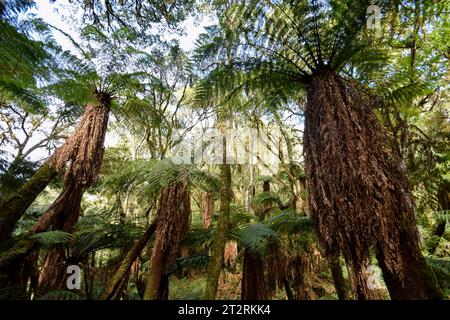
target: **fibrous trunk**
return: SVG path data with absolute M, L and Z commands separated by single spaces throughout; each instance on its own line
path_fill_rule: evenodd
M 203 228 L 207 230 L 210 226 L 212 222 L 212 216 L 213 218 L 215 208 L 214 195 L 212 192 L 207 192 L 204 199 L 204 203 L 202 216 Z
M 74 132 L 61 147 L 57 148 L 55 152 L 27 183 L 22 186 L 18 193 L 1 205 L 2 210 L 8 208 L 0 214 L 8 217 L 8 223 L 2 225 L 8 234 L 17 221 L 37 196 L 56 175 L 61 172 L 68 162 L 70 163 L 64 178 L 64 187 L 61 194 L 33 227 L 30 234 L 53 229 L 59 229 L 70 231 L 78 218 L 81 197 L 85 189 L 96 181 L 103 154 L 103 146 L 108 120 L 111 98 L 109 94 L 95 91 L 95 95 L 97 100 L 95 104 L 87 104 L 83 116 Z M 8 274 L 15 269 L 20 268 L 20 264 L 24 257 L 28 256 L 35 246 L 35 242 L 28 239 L 22 239 L 0 258 L 0 269 L 2 273 Z M 62 251 L 54 257 L 50 256 L 57 253 L 49 252 L 49 259 L 45 261 L 42 275 L 46 278 L 52 277 L 56 279 L 61 278 L 63 267 L 61 263 L 64 256 Z M 51 262 L 56 257 L 58 261 L 57 265 L 61 270 L 53 275 L 55 262 Z M 40 283 L 53 286 L 54 280 L 51 284 L 46 281 Z M 45 276 L 46 272 L 49 276 Z
M 278 243 L 270 243 L 267 247 L 266 262 L 267 260 L 267 286 L 268 296 L 272 297 L 275 293 L 277 289 L 285 287 L 287 290 L 286 285 L 290 286 L 289 285 L 286 276 L 286 258 L 283 252 L 281 251 Z M 288 290 L 290 296 L 291 294 L 288 287 Z
M 96 182 L 102 161 L 104 145 L 110 107 L 110 95 L 98 93 L 98 99 L 99 103 L 87 105 L 84 116 L 75 133 L 69 140 L 71 144 L 68 168 L 64 177 L 64 186 L 62 192 L 40 219 L 32 228 L 33 233 L 41 232 L 47 230 L 61 230 L 71 233 L 78 220 L 82 196 L 85 190 Z M 40 289 L 58 289 L 63 287 L 68 263 L 65 258 L 63 248 L 54 248 L 49 251 L 45 257 L 39 281 Z
M 264 270 L 264 262 L 260 253 L 256 252 L 249 253 L 246 249 L 244 253 L 243 266 L 243 271 L 241 293 L 241 300 L 267 300 L 268 298 L 267 288 L 265 283 Z
M 96 121 L 101 126 L 107 126 L 110 102 L 110 97 L 107 93 L 96 92 L 95 95 L 101 107 L 97 108 L 97 104 L 88 104 L 85 111 L 77 127 L 72 135 L 66 140 L 64 144 L 56 149 L 54 153 L 36 172 L 31 179 L 21 186 L 17 192 L 0 203 L 0 241 L 8 239 L 13 228 L 16 222 L 22 217 L 26 210 L 51 181 L 63 170 L 68 162 L 74 160 L 77 156 L 78 152 L 83 152 L 83 147 L 88 147 L 86 143 L 91 139 L 100 137 L 89 136 L 89 134 L 101 134 L 100 127 L 94 128 L 93 125 Z M 95 161 L 94 157 L 101 157 L 101 153 L 97 154 L 97 149 L 94 154 L 91 149 L 88 161 Z M 95 146 L 91 143 L 90 149 Z
M 158 222 L 156 228 L 156 238 L 153 248 L 144 299 L 149 300 L 166 300 L 168 297 L 168 285 L 167 270 L 173 264 L 180 253 L 181 246 L 181 242 L 184 238 L 189 228 L 189 224 L 191 212 L 189 186 L 182 182 L 169 185 L 163 188 L 161 193 L 157 215 Z
M 441 296 L 429 273 L 420 251 L 412 197 L 408 189 L 407 181 L 398 156 L 389 150 L 385 135 L 376 118 L 369 100 L 351 84 L 344 81 L 331 71 L 324 68 L 313 75 L 308 92 L 308 99 L 305 112 L 305 127 L 304 142 L 306 157 L 306 168 L 310 210 L 321 240 L 329 254 L 341 252 L 350 263 L 359 298 L 368 300 L 371 296 L 364 274 L 371 249 L 376 247 L 379 251 L 380 263 L 385 279 L 391 277 L 393 281 L 385 281 L 393 298 L 414 298 L 421 299 L 440 298 Z

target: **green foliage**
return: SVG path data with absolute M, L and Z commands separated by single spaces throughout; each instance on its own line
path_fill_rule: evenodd
M 301 216 L 293 210 L 285 210 L 279 214 L 268 218 L 265 222 L 270 226 L 270 228 L 279 233 L 292 234 L 303 236 L 307 234 L 314 234 L 315 230 L 311 218 L 306 216 Z
M 234 232 L 234 235 L 237 239 L 249 253 L 253 254 L 258 253 L 263 253 L 267 245 L 271 242 L 278 241 L 275 232 L 268 226 L 262 223 L 255 223 L 253 224 L 249 224 L 242 229 Z
M 82 297 L 78 294 L 74 292 L 62 290 L 55 290 L 46 293 L 38 298 L 38 300 L 82 300 Z
M 193 255 L 191 256 L 185 257 L 176 259 L 176 260 L 172 266 L 166 274 L 169 276 L 170 275 L 183 271 L 196 270 L 201 271 L 206 269 L 210 260 L 210 257 L 205 255 Z
M 440 223 L 444 222 L 449 223 L 450 219 L 450 210 L 440 210 L 438 211 L 433 211 L 433 216 L 436 223 Z
M 124 222 L 115 224 L 104 222 L 99 225 L 91 225 L 91 227 L 84 226 L 82 220 L 78 225 L 79 231 L 75 232 L 73 243 L 70 244 L 70 257 L 76 261 L 81 261 L 91 253 L 108 248 L 121 248 L 129 246 L 136 240 L 140 239 L 143 235 L 145 231 L 143 227 L 131 222 Z
M 447 259 L 438 258 L 434 258 L 429 257 L 427 260 L 428 264 L 431 266 L 432 270 L 440 285 L 442 289 L 446 292 L 450 292 L 450 261 Z
M 163 187 L 180 182 L 187 183 L 204 190 L 217 193 L 219 189 L 219 183 L 217 178 L 211 174 L 197 169 L 194 165 L 180 164 L 175 164 L 170 158 L 157 161 L 153 160 L 135 160 L 124 163 L 114 174 L 106 178 L 104 182 L 105 186 L 113 188 L 115 190 L 126 190 L 132 186 L 138 197 L 145 199 L 151 199 L 155 197 Z
M 272 192 L 263 192 L 259 194 L 252 198 L 252 204 L 256 206 L 262 206 L 268 204 L 272 204 L 274 203 L 283 205 L 280 199 L 280 198 L 276 193 Z
M 66 232 L 58 230 L 52 230 L 54 231 L 50 231 L 38 233 L 30 237 L 33 239 L 37 240 L 37 241 L 41 246 L 48 247 L 54 246 L 56 245 L 68 243 L 72 239 L 72 235 Z

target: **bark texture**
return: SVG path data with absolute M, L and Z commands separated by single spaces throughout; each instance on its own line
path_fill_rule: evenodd
M 286 258 L 284 254 L 277 243 L 270 243 L 267 247 L 266 262 L 267 260 L 267 286 L 268 296 L 271 297 L 274 295 L 277 289 L 285 287 L 288 283 L 286 276 L 286 271 L 287 263 Z M 292 296 L 291 292 L 288 293 Z
M 207 192 L 204 199 L 204 204 L 202 214 L 203 229 L 208 229 L 210 226 L 212 222 L 212 218 L 214 214 L 215 208 L 214 194 L 210 192 Z
M 268 295 L 267 288 L 265 283 L 264 270 L 264 262 L 260 253 L 250 253 L 246 251 L 244 252 L 243 267 L 243 272 L 241 292 L 241 300 L 268 300 Z
M 48 230 L 61 230 L 71 233 L 79 218 L 81 201 L 84 191 L 97 181 L 104 152 L 104 142 L 107 128 L 111 97 L 105 93 L 97 93 L 98 104 L 87 104 L 82 120 L 74 133 L 69 139 L 68 143 L 67 154 L 59 154 L 56 158 L 57 165 L 62 165 L 69 160 L 69 165 L 64 177 L 64 186 L 62 192 L 31 230 L 32 234 Z M 45 258 L 39 280 L 40 290 L 57 289 L 64 287 L 65 283 L 67 265 L 75 263 L 66 261 L 65 253 L 63 248 L 50 249 Z
M 137 242 L 133 246 L 108 283 L 105 292 L 101 296 L 100 300 L 108 300 L 112 299 L 121 286 L 126 275 L 129 272 L 132 265 L 136 260 L 152 236 L 155 232 L 157 224 L 156 219 L 148 228 L 145 233 L 143 237 Z
M 103 152 L 103 141 L 101 145 L 101 150 L 95 149 L 99 143 L 90 140 L 99 139 L 104 139 L 104 129 L 106 129 L 108 118 L 110 102 L 111 99 L 109 94 L 97 92 L 95 94 L 99 103 L 87 105 L 83 115 L 77 127 L 72 135 L 66 140 L 64 144 L 56 149 L 54 153 L 36 172 L 31 179 L 21 186 L 17 192 L 0 203 L 0 241 L 8 239 L 13 228 L 16 222 L 22 217 L 26 210 L 51 181 L 63 170 L 68 162 L 72 162 L 70 175 L 80 174 L 80 178 L 86 180 L 85 184 L 93 183 L 89 180 L 94 180 L 97 178 L 88 178 L 89 170 L 93 171 L 92 177 L 96 176 L 95 172 L 98 168 L 100 164 Z M 92 165 L 92 168 L 83 169 L 82 165 L 86 161 Z
M 181 247 L 181 242 L 184 238 L 189 228 L 189 224 L 191 212 L 189 186 L 184 183 L 175 183 L 163 188 L 161 193 L 157 215 L 158 222 L 156 228 L 156 237 L 152 252 L 151 261 L 144 297 L 147 300 L 166 300 L 168 297 L 168 279 L 166 275 L 167 269 L 173 264 L 180 253 Z
M 364 275 L 369 256 L 370 249 L 376 247 L 379 251 L 379 256 L 385 278 L 392 277 L 393 281 L 386 281 L 392 298 L 438 299 L 442 297 L 432 278 L 420 252 L 418 233 L 415 221 L 413 201 L 401 162 L 397 155 L 388 149 L 387 137 L 378 122 L 372 109 L 371 100 L 366 98 L 351 84 L 340 78 L 330 70 L 323 68 L 312 76 L 305 113 L 305 131 L 304 140 L 307 180 L 310 210 L 321 240 L 329 254 L 342 252 L 346 260 L 350 262 L 352 273 L 360 299 L 370 299 L 371 295 Z
M 103 145 L 107 127 L 111 98 L 109 94 L 95 91 L 96 103 L 88 104 L 80 121 L 74 132 L 66 141 L 21 189 L 18 194 L 1 205 L 10 208 L 6 211 L 0 211 L 9 218 L 8 222 L 4 227 L 9 237 L 9 232 L 28 207 L 56 174 L 61 172 L 69 162 L 65 175 L 63 191 L 30 231 L 30 235 L 44 231 L 57 229 L 70 232 L 78 219 L 81 197 L 86 188 L 96 182 L 103 154 Z M 39 283 L 41 288 L 57 288 L 64 285 L 65 271 L 64 252 L 60 249 L 50 250 L 44 261 Z M 2 273 L 9 274 L 19 267 L 24 257 L 28 256 L 35 246 L 35 242 L 31 239 L 24 239 L 19 242 L 0 257 L 0 269 Z M 27 199 L 24 203 L 20 203 L 23 199 Z M 26 192 L 30 192 L 29 196 Z

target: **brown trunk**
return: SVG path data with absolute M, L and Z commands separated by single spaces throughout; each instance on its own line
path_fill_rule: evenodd
M 244 252 L 243 267 L 243 271 L 241 293 L 241 300 L 267 300 L 268 298 L 267 288 L 266 287 L 264 273 L 264 263 L 260 254 L 258 253 L 249 253 L 246 251 Z
M 329 264 L 333 279 L 337 295 L 340 301 L 341 300 L 347 300 L 349 299 L 348 292 L 348 285 L 346 282 L 342 272 L 342 268 L 338 257 L 333 257 L 329 259 Z
M 70 161 L 82 164 L 86 162 L 93 166 L 84 168 L 79 166 L 73 170 L 75 175 L 81 173 L 80 179 L 86 178 L 81 171 L 89 172 L 91 169 L 94 173 L 93 176 L 95 181 L 96 175 L 95 171 L 100 164 L 103 152 L 103 142 L 107 124 L 111 97 L 107 93 L 96 92 L 95 94 L 99 104 L 90 104 L 86 106 L 84 113 L 77 127 L 74 132 L 66 141 L 63 145 L 57 148 L 55 152 L 36 172 L 30 180 L 20 187 L 17 193 L 16 193 L 0 203 L 0 241 L 8 239 L 15 224 L 22 216 L 35 199 L 56 176 L 60 172 L 64 169 L 66 164 Z M 87 184 L 92 183 L 92 177 L 86 181 Z M 95 144 L 101 140 L 101 147 Z
M 299 253 L 290 258 L 289 268 L 292 274 L 292 282 L 294 294 L 294 299 L 299 300 L 311 300 L 315 298 L 311 289 L 309 278 L 310 271 L 308 267 L 308 256 L 301 256 Z
M 260 221 L 264 220 L 266 216 L 272 207 L 272 203 L 270 202 L 266 202 L 268 203 L 264 203 L 264 205 L 260 207 L 255 210 L 255 214 Z M 270 186 L 270 181 L 266 180 L 264 180 L 263 183 L 263 192 L 267 193 L 271 191 Z
M 73 145 L 70 149 L 71 154 L 68 158 L 70 165 L 66 172 L 64 179 L 64 187 L 62 192 L 40 219 L 32 228 L 32 233 L 36 233 L 51 229 L 54 230 L 61 230 L 71 233 L 79 218 L 81 201 L 84 191 L 96 182 L 101 164 L 104 150 L 103 148 L 106 132 L 111 99 L 108 94 L 97 93 L 97 97 L 99 102 L 97 105 L 91 104 L 86 107 L 85 114 L 85 122 L 80 123 L 75 135 L 71 137 Z M 66 261 L 63 248 L 50 249 L 44 260 L 44 267 L 41 272 L 39 283 L 41 290 L 60 289 L 65 286 L 66 268 L 69 263 Z
M 383 255 L 382 250 L 378 250 L 377 258 L 383 274 L 384 281 L 389 291 L 391 299 L 396 300 L 437 299 L 441 299 L 441 293 L 435 282 L 436 281 L 425 259 L 412 253 L 409 247 L 405 246 L 403 250 L 399 253 L 405 261 L 406 269 L 405 271 L 407 275 L 402 281 L 400 281 L 398 275 L 392 272 L 385 263 L 386 259 Z
M 225 246 L 224 251 L 224 263 L 229 269 L 234 270 L 236 266 L 237 257 L 238 255 L 237 242 L 235 241 L 228 241 Z
M 266 260 L 267 262 L 267 286 L 268 296 L 271 297 L 275 294 L 277 288 L 281 288 L 286 286 L 287 282 L 286 275 L 286 260 L 277 243 L 270 243 L 267 248 Z M 288 293 L 291 294 L 291 292 Z
M 214 194 L 210 192 L 207 192 L 204 199 L 204 204 L 202 217 L 203 223 L 203 228 L 207 230 L 210 226 L 212 222 L 212 218 L 214 214 L 215 207 L 214 198 Z
M 78 220 L 82 195 L 82 190 L 77 189 L 69 180 L 69 185 L 66 185 L 60 195 L 46 212 L 51 212 L 55 216 L 56 222 L 46 224 L 47 220 L 43 220 L 47 215 L 45 213 L 39 222 L 40 229 L 33 228 L 33 232 L 41 232 L 49 229 L 50 227 L 54 230 L 63 230 L 70 233 Z M 65 280 L 67 276 L 66 272 L 68 265 L 73 264 L 68 262 L 65 255 L 65 249 L 62 247 L 57 247 L 49 250 L 45 256 L 39 279 L 39 291 L 42 293 L 50 290 L 63 289 L 66 285 Z M 64 215 L 61 214 L 63 211 Z
M 121 264 L 108 283 L 107 288 L 101 297 L 101 300 L 108 300 L 113 298 L 120 286 L 125 276 L 129 271 L 133 263 L 137 259 L 147 243 L 156 230 L 157 223 L 156 219 L 148 228 L 143 237 L 137 242 L 133 246 Z
M 287 299 L 288 300 L 294 300 L 294 295 L 291 288 L 290 287 L 289 281 L 287 280 L 286 275 L 283 279 L 283 284 L 285 291 Z
M 398 283 L 416 283 L 414 293 L 404 286 L 399 288 L 405 298 L 430 299 L 443 297 L 427 271 L 420 250 L 412 197 L 408 189 L 406 177 L 401 167 L 401 162 L 395 152 L 389 152 L 386 134 L 382 130 L 367 99 L 352 84 L 345 82 L 331 71 L 324 68 L 313 75 L 308 92 L 308 99 L 305 111 L 305 133 L 304 137 L 307 180 L 310 210 L 321 240 L 328 252 L 335 254 L 342 252 L 346 260 L 350 262 L 358 290 L 359 298 L 369 299 L 364 271 L 369 258 L 370 249 L 377 246 L 380 251 L 381 262 Z M 402 296 L 395 294 L 396 298 Z
M 166 300 L 168 297 L 168 280 L 166 274 L 166 269 L 172 265 L 180 254 L 181 242 L 188 231 L 191 212 L 189 186 L 183 183 L 176 183 L 163 188 L 161 193 L 157 215 L 158 222 L 156 229 L 156 237 L 152 253 L 151 261 L 145 293 L 143 299 L 150 300 Z
M 111 98 L 108 94 L 96 92 L 98 103 L 87 105 L 82 118 L 75 131 L 65 143 L 55 151 L 53 155 L 20 190 L 20 193 L 1 204 L 2 208 L 6 206 L 8 210 L 0 215 L 6 215 L 9 222 L 3 225 L 7 230 L 11 230 L 15 223 L 39 194 L 56 174 L 61 171 L 70 160 L 70 165 L 64 177 L 64 188 L 61 194 L 33 227 L 30 234 L 51 229 L 60 229 L 70 232 L 78 219 L 81 197 L 85 189 L 96 181 L 103 153 L 103 144 L 107 126 Z M 3 274 L 12 274 L 16 268 L 20 268 L 24 257 L 28 256 L 35 246 L 35 241 L 24 239 L 7 251 L 0 259 L 0 269 Z M 41 276 L 44 287 L 52 287 L 55 282 L 60 282 L 56 276 L 54 281 L 47 280 L 54 276 L 65 272 L 63 260 L 51 261 L 56 258 L 63 259 L 64 255 L 61 249 L 55 249 L 54 253 L 50 251 L 44 263 L 45 267 Z M 56 266 L 62 270 L 55 270 Z M 29 192 L 29 195 L 23 192 Z
M 44 293 L 52 290 L 63 289 L 65 288 L 66 272 L 68 264 L 69 265 L 66 261 L 66 259 L 63 248 L 56 248 L 50 250 L 45 256 L 38 282 L 39 288 L 39 293 Z
M 351 283 L 354 285 L 354 291 L 358 300 L 376 300 L 378 297 L 374 291 L 370 289 L 369 284 L 369 277 L 367 271 L 368 265 L 368 261 L 362 265 L 353 263 L 350 268 L 350 275 L 353 279 Z

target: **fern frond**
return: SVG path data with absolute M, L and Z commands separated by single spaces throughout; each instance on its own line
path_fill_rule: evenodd
M 270 227 L 265 224 L 261 223 L 256 223 L 252 224 L 248 224 L 243 228 L 239 230 L 233 232 L 236 239 L 247 251 L 252 254 L 259 253 L 263 254 L 267 245 L 272 242 L 278 241 L 278 238 L 276 234 Z
M 210 257 L 206 255 L 193 255 L 185 257 L 176 259 L 176 260 L 172 266 L 167 273 L 168 277 L 169 276 L 175 273 L 186 270 L 203 270 L 207 268 L 210 260 Z
M 30 237 L 33 239 L 37 240 L 37 242 L 41 245 L 45 247 L 49 247 L 61 244 L 66 244 L 72 240 L 73 239 L 73 235 L 69 233 L 63 231 L 57 230 L 52 230 L 54 231 L 49 231 L 38 233 Z

